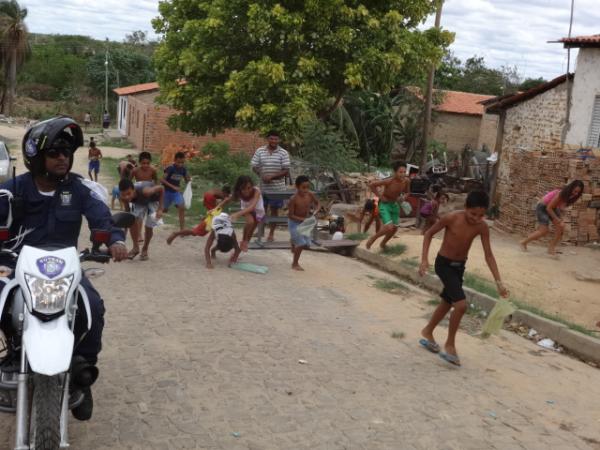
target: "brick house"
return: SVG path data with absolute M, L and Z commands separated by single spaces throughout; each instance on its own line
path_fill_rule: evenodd
M 484 114 L 484 107 L 481 102 L 491 99 L 493 96 L 454 91 L 436 91 L 435 95 L 441 95 L 442 100 L 440 104 L 434 105 L 433 109 L 435 113 L 432 119 L 432 125 L 431 138 L 445 145 L 449 152 L 459 153 L 468 145 L 473 150 L 480 150 L 484 145 L 489 149 L 494 149 L 497 131 L 497 116 Z
M 506 230 L 525 234 L 533 230 L 536 225 L 534 210 L 539 198 L 546 192 L 575 179 L 584 180 L 585 190 L 581 200 L 567 212 L 565 219 L 567 226 L 566 238 L 570 241 L 581 243 L 598 239 L 598 228 L 600 224 L 599 210 L 593 206 L 600 203 L 600 159 L 582 159 L 577 152 L 581 147 L 596 148 L 600 146 L 600 76 L 600 35 L 561 39 L 566 48 L 580 48 L 575 74 L 566 74 L 524 92 L 482 101 L 486 113 L 498 116 L 498 140 L 496 147 L 499 157 L 496 188 L 491 190 L 499 210 L 498 224 Z
M 113 90 L 118 96 L 117 127 L 122 136 L 126 137 L 139 150 L 159 153 L 170 144 L 192 146 L 201 149 L 206 143 L 218 141 L 227 142 L 233 151 L 242 151 L 252 154 L 259 146 L 264 145 L 264 139 L 257 134 L 235 129 L 230 129 L 221 134 L 201 136 L 190 133 L 170 129 L 167 124 L 167 119 L 176 112 L 167 106 L 157 104 L 155 100 L 159 93 L 159 83 L 153 82 L 118 88 Z

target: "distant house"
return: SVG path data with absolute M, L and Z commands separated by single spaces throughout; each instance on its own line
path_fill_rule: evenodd
M 579 48 L 575 74 L 566 74 L 521 93 L 493 98 L 482 102 L 487 114 L 497 114 L 500 140 L 497 147 L 500 152 L 496 194 L 494 200 L 500 211 L 499 223 L 507 229 L 524 233 L 529 231 L 536 225 L 533 210 L 538 199 L 546 191 L 557 188 L 574 179 L 582 179 L 586 186 L 582 199 L 566 218 L 568 239 L 577 242 L 585 242 L 599 238 L 600 215 L 599 210 L 589 205 L 595 205 L 600 198 L 600 160 L 584 160 L 577 151 L 582 147 L 600 148 L 600 58 L 600 35 L 560 39 L 565 48 Z
M 484 114 L 484 106 L 480 103 L 494 97 L 492 96 L 454 91 L 436 91 L 435 95 L 441 95 L 442 101 L 433 107 L 435 113 L 432 119 L 432 125 L 431 138 L 445 145 L 450 152 L 461 152 L 467 145 L 473 150 L 480 150 L 484 145 L 489 149 L 493 149 L 495 144 L 497 131 L 497 116 Z
M 255 149 L 262 145 L 264 140 L 256 133 L 251 133 L 235 129 L 226 130 L 223 134 L 200 136 L 185 132 L 170 129 L 167 123 L 168 118 L 177 112 L 166 106 L 157 104 L 155 100 L 159 93 L 159 86 L 157 82 L 152 82 L 113 89 L 118 96 L 117 127 L 121 134 L 126 137 L 137 149 L 158 153 L 171 144 L 191 147 L 192 145 L 200 150 L 206 143 L 217 141 L 227 142 L 232 150 L 253 153 Z

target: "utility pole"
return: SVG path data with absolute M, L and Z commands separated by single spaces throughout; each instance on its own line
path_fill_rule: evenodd
M 569 79 L 570 65 L 570 59 L 571 49 L 570 44 L 567 48 L 567 59 L 566 82 L 567 91 L 566 112 L 565 123 L 561 135 L 561 140 L 563 145 L 565 142 L 567 133 L 570 127 L 570 110 L 571 104 L 572 84 Z M 570 20 L 569 27 L 568 38 L 571 38 L 572 32 L 573 19 L 574 9 L 574 4 L 575 0 L 571 0 Z
M 432 64 L 428 75 L 426 96 L 425 105 L 425 116 L 423 130 L 423 145 L 420 169 L 421 174 L 425 174 L 425 166 L 427 162 L 427 154 L 430 140 L 429 135 L 431 126 L 432 102 L 434 80 L 436 65 Z M 435 28 L 440 28 L 441 21 L 442 7 L 445 0 L 438 0 L 435 21 Z
M 104 110 L 108 112 L 108 59 L 108 38 L 106 38 L 105 64 L 104 62 L 105 68 L 105 105 Z

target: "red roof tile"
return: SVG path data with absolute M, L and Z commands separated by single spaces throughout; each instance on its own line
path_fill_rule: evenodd
M 582 36 L 572 37 L 568 37 L 560 39 L 559 42 L 563 43 L 565 47 L 572 47 L 591 46 L 593 47 L 600 46 L 600 33 L 595 35 Z
M 142 93 L 159 89 L 159 84 L 156 82 L 149 82 L 151 83 L 146 83 L 117 88 L 113 90 L 117 95 L 122 96 Z
M 484 111 L 484 106 L 480 102 L 494 98 L 494 96 L 469 93 L 454 91 L 436 91 L 436 93 L 443 92 L 442 104 L 434 105 L 434 110 L 441 112 L 472 115 L 483 115 Z

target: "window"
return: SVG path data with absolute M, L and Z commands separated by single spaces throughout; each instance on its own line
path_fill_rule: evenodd
M 593 107 L 592 118 L 589 132 L 588 137 L 587 145 L 593 147 L 600 147 L 600 95 L 596 95 L 595 98 Z

